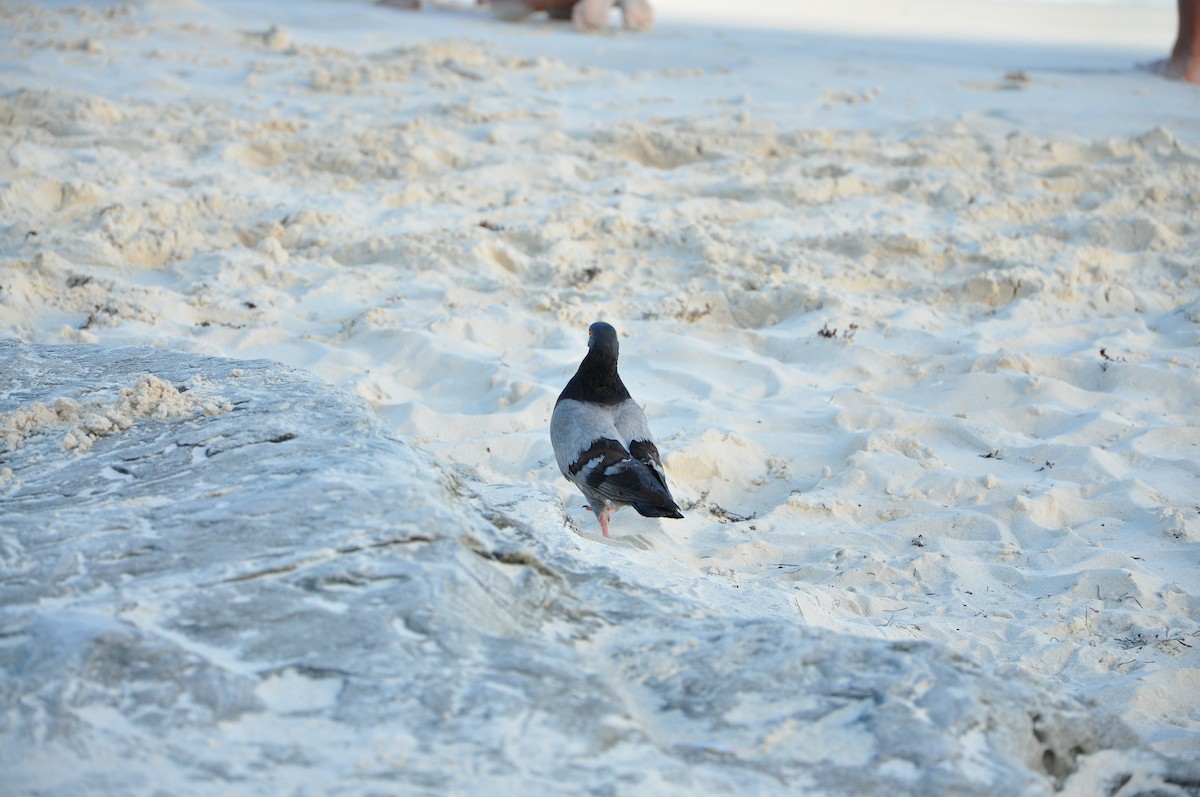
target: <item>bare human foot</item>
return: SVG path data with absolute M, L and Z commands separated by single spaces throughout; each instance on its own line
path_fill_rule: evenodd
M 610 11 L 613 5 L 613 0 L 580 0 L 575 5 L 572 12 L 572 20 L 576 28 L 583 32 L 598 32 L 607 29 Z
M 573 16 L 573 7 L 578 4 L 580 0 L 491 0 L 490 4 L 493 17 L 505 21 L 520 21 L 537 12 L 545 12 L 551 19 L 562 20 L 570 20 Z M 485 4 L 485 0 L 478 0 L 481 5 Z
M 647 0 L 619 0 L 618 5 L 620 6 L 623 17 L 623 24 L 626 29 L 637 32 L 644 32 L 650 30 L 654 23 L 654 16 L 652 8 Z
M 509 21 L 519 21 L 537 12 L 545 12 L 551 19 L 572 20 L 576 28 L 584 32 L 600 32 L 608 27 L 610 13 L 615 4 L 622 12 L 624 28 L 633 31 L 648 31 L 653 25 L 655 16 L 648 0 L 489 0 L 493 18 Z M 418 7 L 421 0 L 377 0 L 382 3 L 400 5 L 406 7 Z M 479 4 L 484 5 L 488 0 L 479 0 Z
M 1178 26 L 1177 38 L 1169 58 L 1143 64 L 1144 69 L 1171 79 L 1181 79 L 1192 84 L 1200 84 L 1200 0 L 1177 0 L 1178 12 Z
M 552 19 L 571 19 L 571 8 L 578 0 L 491 0 L 492 17 L 507 21 L 518 21 L 536 12 L 545 11 Z M 394 8 L 417 10 L 421 8 L 423 0 L 376 0 L 377 4 Z M 486 0 L 478 0 L 479 5 L 487 4 Z

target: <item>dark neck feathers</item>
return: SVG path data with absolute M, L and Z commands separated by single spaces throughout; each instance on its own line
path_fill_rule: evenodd
M 559 396 L 558 401 L 570 399 L 586 402 L 604 404 L 617 404 L 631 398 L 618 373 L 616 354 L 601 346 L 596 346 L 590 350 L 581 363 L 576 373 Z

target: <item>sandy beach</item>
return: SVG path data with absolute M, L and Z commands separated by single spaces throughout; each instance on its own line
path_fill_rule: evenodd
M 1166 54 L 1175 29 L 1172 7 L 866 1 L 825 13 L 747 3 L 736 18 L 720 3 L 661 2 L 654 31 L 586 36 L 543 19 L 507 25 L 464 3 L 407 12 L 346 0 L 289 3 L 150 0 L 132 3 L 0 4 L 6 32 L 0 45 L 0 336 L 32 343 L 136 344 L 299 367 L 366 400 L 393 434 L 423 450 L 480 494 L 540 495 L 516 508 L 577 545 L 579 561 L 620 569 L 630 587 L 688 597 L 721 616 L 780 620 L 858 638 L 929 641 L 992 665 L 1017 667 L 1120 718 L 1161 755 L 1200 758 L 1200 87 L 1156 79 L 1134 65 Z M 589 322 L 608 320 L 621 333 L 621 372 L 656 433 L 669 481 L 686 517 L 676 522 L 617 512 L 608 540 L 555 464 L 547 429 L 555 399 L 585 353 Z M 20 487 L 19 472 L 0 482 L 0 526 L 5 496 Z

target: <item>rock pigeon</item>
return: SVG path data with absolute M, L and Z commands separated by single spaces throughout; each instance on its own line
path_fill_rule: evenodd
M 597 322 L 589 327 L 589 350 L 575 374 L 558 397 L 551 419 L 551 440 L 558 466 L 565 477 L 576 485 L 587 499 L 600 524 L 603 535 L 609 536 L 608 523 L 611 513 L 620 506 L 631 505 L 643 516 L 678 518 L 683 517 L 667 486 L 659 454 L 651 436 L 643 410 L 634 402 L 617 372 L 618 344 L 616 329 L 607 323 Z

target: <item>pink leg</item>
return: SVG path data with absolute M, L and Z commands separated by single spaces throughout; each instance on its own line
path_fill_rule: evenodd
M 586 506 L 584 508 L 594 512 L 601 527 L 603 536 L 607 537 L 609 536 L 608 527 L 608 522 L 613 510 L 613 507 L 608 507 L 601 512 L 597 512 L 593 507 L 584 505 Z
M 614 0 L 580 0 L 575 5 L 572 12 L 572 20 L 577 29 L 584 32 L 598 32 L 607 28 L 609 15 Z

